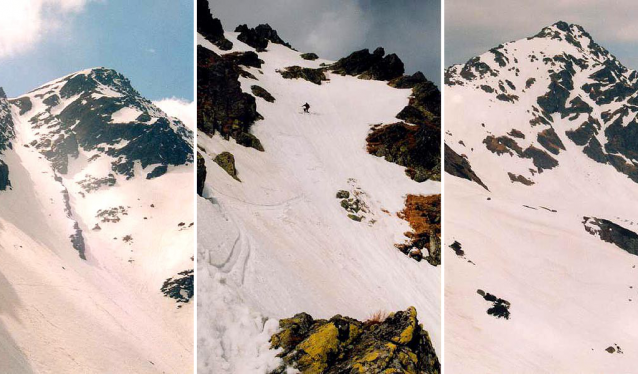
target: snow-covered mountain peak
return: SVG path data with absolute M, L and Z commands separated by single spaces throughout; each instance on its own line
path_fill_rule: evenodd
M 481 113 L 469 113 L 466 126 L 475 128 L 464 130 L 464 139 L 457 139 L 468 148 L 478 148 L 499 155 L 507 155 L 530 160 L 519 163 L 524 169 L 510 170 L 515 180 L 533 184 L 534 175 L 562 165 L 560 153 L 583 153 L 594 162 L 610 165 L 633 180 L 638 182 L 638 148 L 629 140 L 637 127 L 636 115 L 638 111 L 638 74 L 622 65 L 612 54 L 597 44 L 581 26 L 558 22 L 532 37 L 504 44 L 470 60 L 466 64 L 451 66 L 445 73 L 451 102 L 472 101 L 471 107 L 481 107 Z M 479 147 L 472 147 L 468 137 L 476 136 Z M 448 141 L 448 145 L 462 153 L 466 152 Z M 451 126 L 452 135 L 461 135 L 459 131 Z
M 126 77 L 114 70 L 100 67 L 81 71 L 50 82 L 30 92 L 10 101 L 16 108 L 17 115 L 26 126 L 24 133 L 30 145 L 36 147 L 53 165 L 57 172 L 64 174 L 68 171 L 69 157 L 76 160 L 83 150 L 89 160 L 98 154 L 112 158 L 111 167 L 112 171 L 130 178 L 135 175 L 135 163 L 139 162 L 142 168 L 154 166 L 147 174 L 148 178 L 160 176 L 165 173 L 169 165 L 182 165 L 192 161 L 192 132 L 180 121 L 167 115 L 136 91 Z

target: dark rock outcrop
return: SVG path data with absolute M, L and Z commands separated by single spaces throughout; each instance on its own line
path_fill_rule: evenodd
M 166 296 L 176 300 L 177 303 L 188 303 L 194 294 L 194 270 L 190 269 L 178 273 L 176 276 L 166 279 L 161 288 L 161 292 Z
M 237 175 L 237 170 L 235 164 L 235 158 L 231 153 L 227 152 L 222 152 L 215 157 L 213 161 L 216 163 L 225 171 L 232 177 L 236 180 L 241 182 Z
M 300 55 L 300 57 L 306 60 L 314 61 L 315 60 L 319 58 L 319 57 L 317 54 L 313 53 L 304 53 Z
M 209 6 L 209 0 L 197 0 L 197 32 L 222 50 L 231 50 L 234 44 L 224 37 L 224 31 L 220 20 L 212 16 Z
M 634 255 L 638 255 L 638 234 L 615 223 L 608 220 L 594 217 L 583 217 L 583 223 L 586 231 L 593 235 L 598 235 L 602 241 L 614 244 L 629 253 Z
M 276 30 L 274 30 L 269 24 L 261 24 L 254 28 L 250 28 L 244 24 L 238 26 L 235 30 L 235 32 L 239 32 L 238 40 L 239 40 L 254 48 L 258 51 L 264 51 L 267 47 L 269 42 L 280 44 L 292 49 L 291 45 L 280 38 Z
M 435 123 L 425 123 L 421 126 L 408 124 L 401 122 L 392 124 L 374 126 L 366 139 L 368 153 L 384 158 L 388 161 L 406 167 L 406 174 L 417 182 L 421 182 L 431 179 L 440 180 L 440 129 Z
M 316 69 L 297 66 L 290 66 L 279 72 L 283 78 L 288 79 L 303 79 L 318 85 L 321 85 L 321 81 L 326 81 L 328 80 L 322 68 L 316 68 Z
M 517 182 L 525 185 L 528 186 L 535 184 L 533 181 L 528 179 L 521 175 L 517 175 L 513 173 L 509 172 L 508 171 L 508 175 L 512 183 Z
M 464 157 L 458 154 L 451 148 L 446 144 L 444 146 L 445 168 L 445 172 L 454 176 L 472 181 L 489 191 L 488 187 L 487 187 L 475 173 L 472 169 L 470 164 L 468 160 Z
M 6 163 L 4 163 L 1 159 L 0 162 L 0 191 L 5 191 L 9 188 L 11 188 L 11 183 L 9 177 L 9 169 Z
M 510 313 L 509 309 L 511 305 L 508 301 L 497 297 L 478 288 L 477 293 L 480 295 L 487 301 L 492 303 L 492 306 L 487 310 L 487 314 L 491 315 L 497 318 L 504 318 L 508 320 L 510 317 Z
M 257 120 L 262 118 L 256 110 L 255 98 L 251 95 L 242 91 L 239 79 L 241 69 L 234 59 L 226 59 L 205 48 L 198 46 L 197 59 L 197 104 L 198 108 L 197 117 L 197 123 L 198 129 L 208 135 L 214 135 L 218 133 L 225 139 L 233 138 L 240 144 L 263 151 L 261 144 L 250 132 L 250 128 Z
M 433 266 L 441 265 L 441 195 L 421 196 L 423 195 L 407 195 L 404 211 L 400 212 L 399 217 L 407 221 L 410 225 L 412 231 L 404 233 L 409 239 L 407 243 L 397 244 L 396 247 L 402 252 L 418 261 L 424 259 Z M 423 253 L 426 249 L 428 253 L 427 256 Z
M 354 52 L 348 56 L 341 59 L 329 67 L 336 74 L 358 76 L 362 79 L 383 80 L 390 80 L 401 77 L 404 72 L 404 64 L 395 53 L 385 56 L 385 52 L 383 48 L 379 47 L 372 54 L 366 49 Z
M 399 373 L 422 374 L 439 374 L 441 369 L 439 361 L 429 336 L 417 319 L 416 308 L 411 307 L 406 310 L 390 314 L 387 318 L 377 318 L 362 322 L 338 314 L 329 320 L 315 320 L 306 313 L 297 314 L 292 318 L 280 320 L 280 331 L 271 337 L 271 348 L 281 350 L 278 356 L 283 359 L 283 364 L 269 374 L 283 374 L 290 368 L 306 373 L 336 374 L 341 373 Z
M 275 102 L 275 99 L 268 91 L 261 87 L 256 85 L 252 85 L 251 87 L 251 91 L 254 96 L 259 97 L 263 99 L 268 102 L 272 103 Z
M 413 88 L 420 84 L 428 82 L 425 76 L 422 72 L 418 71 L 412 75 L 403 75 L 390 81 L 388 84 L 393 87 L 401 89 Z
M 198 152 L 197 155 L 197 195 L 202 196 L 205 184 L 207 172 L 206 169 L 205 161 L 202 155 Z

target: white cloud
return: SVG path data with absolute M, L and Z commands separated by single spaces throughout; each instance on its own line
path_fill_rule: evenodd
M 175 117 L 182 121 L 186 126 L 195 131 L 196 123 L 196 105 L 194 101 L 189 101 L 182 99 L 173 97 L 171 98 L 167 98 L 152 102 L 163 111 L 170 116 Z
M 68 18 L 83 11 L 88 0 L 0 0 L 0 59 L 27 51 L 39 42 L 45 34 L 60 29 Z

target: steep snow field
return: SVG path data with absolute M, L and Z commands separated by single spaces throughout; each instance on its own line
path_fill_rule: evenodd
M 52 165 L 31 143 L 41 135 L 29 119 L 45 110 L 38 95 L 45 90 L 37 90 L 25 95 L 33 101 L 33 107 L 25 113 L 12 104 L 16 133 L 13 149 L 5 151 L 4 160 L 9 166 L 12 189 L 0 194 L 0 373 L 166 373 L 189 372 L 193 370 L 193 304 L 180 306 L 159 292 L 164 280 L 183 270 L 192 268 L 193 228 L 179 229 L 178 222 L 192 223 L 194 218 L 192 165 L 169 167 L 169 172 L 160 178 L 148 180 L 136 164 L 137 177 L 127 180 L 123 175 L 115 175 L 115 184 L 88 192 L 77 183 L 90 176 L 101 177 L 111 173 L 111 158 L 103 154 L 95 161 L 89 160 L 101 151 L 81 151 L 77 159 L 69 158 L 69 172 L 56 180 Z M 74 232 L 74 221 L 82 231 L 86 246 L 86 260 L 80 259 L 69 238 Z M 119 214 L 120 222 L 104 222 L 97 216 L 98 210 L 123 206 L 128 214 Z M 113 121 L 131 120 L 130 113 L 118 112 Z M 61 111 L 72 99 L 57 104 L 50 112 Z M 64 189 L 68 190 L 71 218 L 66 211 Z M 122 239 L 128 235 L 133 239 L 127 243 Z M 156 109 L 158 116 L 166 116 Z
M 578 96 L 592 107 L 592 116 L 599 119 L 602 112 L 620 107 L 621 101 L 599 106 L 579 87 L 592 82 L 590 75 L 605 66 L 606 56 L 593 56 L 587 48 L 591 40 L 576 26 L 570 26 L 570 33 L 583 45 L 583 50 L 560 40 L 537 38 L 508 43 L 502 49 L 511 64 L 499 67 L 492 52 L 479 57 L 497 73 L 445 88 L 446 143 L 458 153 L 466 156 L 474 171 L 488 187 L 489 192 L 476 183 L 449 175 L 445 175 L 445 246 L 458 240 L 466 254 L 462 257 L 445 248 L 445 373 L 627 373 L 635 371 L 638 358 L 638 257 L 587 232 L 582 217 L 598 217 L 608 219 L 632 231 L 637 231 L 638 185 L 609 165 L 598 163 L 583 153 L 583 147 L 575 144 L 565 133 L 581 124 L 587 115 L 563 117 L 558 113 L 551 115 L 552 125 L 565 147 L 555 158 L 559 166 L 536 173 L 531 160 L 507 154 L 498 155 L 489 151 L 483 142 L 487 135 L 501 136 L 515 128 L 525 135 L 525 139 L 515 139 L 524 150 L 530 144 L 542 149 L 536 135 L 548 125 L 529 125 L 537 98 L 547 92 L 551 69 L 543 64 L 543 58 L 566 54 L 585 59 L 590 66 L 586 69 L 576 68 L 568 101 Z M 476 293 L 478 288 L 511 302 L 510 319 L 498 319 L 486 313 L 491 304 Z M 519 89 L 511 93 L 520 96 L 515 103 L 498 100 L 478 86 L 489 85 L 493 88 L 508 79 Z M 510 181 L 508 172 L 525 176 L 536 184 L 528 186 Z M 457 80 L 461 65 L 450 68 L 452 77 Z M 537 79 L 530 89 L 523 89 L 526 79 Z M 596 134 L 602 144 L 606 143 L 604 130 Z M 605 349 L 620 346 L 622 352 L 608 353 Z M 520 75 L 509 69 L 513 65 L 520 69 Z M 530 62 L 531 54 L 541 58 Z M 551 32 L 561 31 L 554 25 Z
M 273 104 L 257 97 L 257 110 L 264 118 L 252 126 L 252 133 L 262 141 L 265 153 L 216 137 L 198 134 L 198 147 L 205 158 L 208 173 L 203 197 L 198 200 L 198 357 L 200 373 L 263 372 L 276 366 L 275 352 L 267 350 L 269 337 L 277 329 L 277 320 L 305 311 L 318 319 L 339 314 L 365 320 L 379 310 L 391 312 L 414 305 L 436 348 L 440 350 L 440 269 L 408 258 L 393 246 L 406 240 L 403 232 L 410 231 L 407 223 L 397 217 L 407 194 L 440 194 L 440 182 L 415 183 L 405 175 L 404 168 L 367 153 L 365 139 L 373 124 L 396 122 L 395 116 L 407 103 L 411 91 L 392 88 L 384 82 L 362 80 L 328 73 L 330 81 L 318 85 L 302 80 L 283 79 L 277 70 L 294 65 L 316 68 L 326 60 L 306 61 L 299 57 L 300 53 L 271 42 L 267 51 L 258 55 L 265 62 L 261 69 L 247 68 L 259 81 L 240 77 L 244 93 L 257 83 L 276 98 Z M 367 221 L 358 223 L 348 218 L 335 195 L 339 189 L 353 191 L 359 187 L 371 210 Z M 232 178 L 212 160 L 224 150 L 234 154 L 240 182 Z M 235 46 L 232 51 L 254 50 L 236 39 L 237 33 L 226 33 Z M 200 36 L 199 44 L 219 54 L 224 53 Z M 300 106 L 306 102 L 311 105 L 310 114 L 303 114 Z

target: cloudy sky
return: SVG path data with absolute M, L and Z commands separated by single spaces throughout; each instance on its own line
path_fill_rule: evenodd
M 283 39 L 300 51 L 315 52 L 325 59 L 336 59 L 343 57 L 356 50 L 367 48 L 371 50 L 382 45 L 387 53 L 396 53 L 405 62 L 407 74 L 420 70 L 431 80 L 439 85 L 440 79 L 440 0 L 256 0 L 210 0 L 211 9 L 215 17 L 220 18 L 226 31 L 233 31 L 237 25 L 245 23 L 252 27 L 262 23 L 268 23 L 275 28 Z
M 590 33 L 596 42 L 611 52 L 626 66 L 633 69 L 638 69 L 638 28 L 635 23 L 638 18 L 638 3 L 634 0 L 603 1 L 599 0 L 493 0 L 445 0 L 445 35 L 446 39 L 445 50 L 445 66 L 461 63 L 502 43 L 531 36 L 537 33 L 543 28 L 560 20 L 581 25 Z
M 178 98 L 175 102 L 187 104 L 193 100 L 193 0 L 0 0 L 0 84 L 10 97 L 22 94 L 48 81 L 73 72 L 91 67 L 102 66 L 115 69 L 129 78 L 140 93 L 151 100 Z

